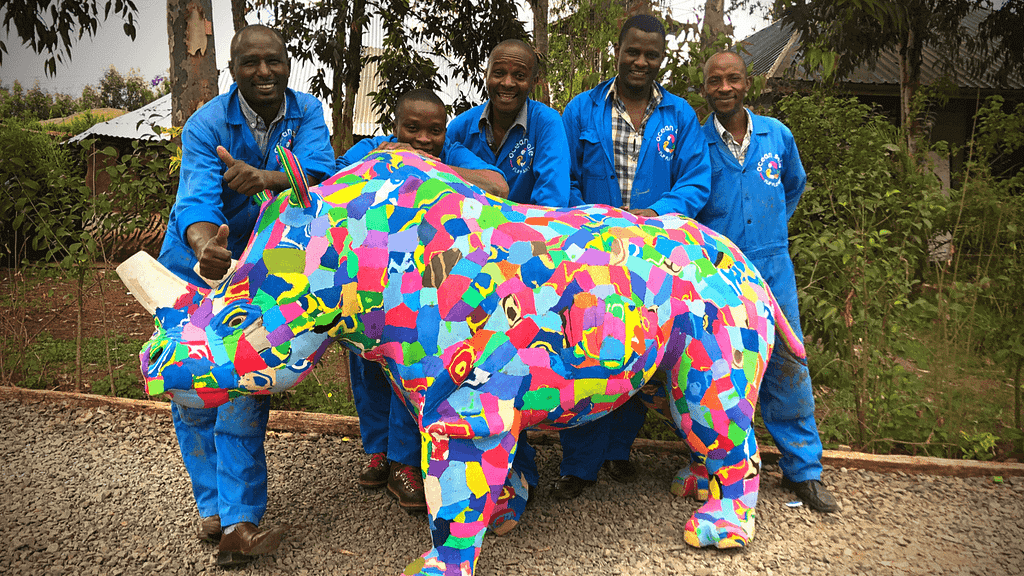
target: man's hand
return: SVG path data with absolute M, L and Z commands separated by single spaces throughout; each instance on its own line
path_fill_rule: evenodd
M 224 146 L 218 146 L 216 150 L 219 158 L 228 168 L 223 177 L 228 187 L 243 195 L 251 197 L 271 187 L 266 171 L 254 167 L 241 160 L 235 160 Z
M 414 148 L 410 144 L 402 142 L 396 142 L 384 141 L 379 144 L 375 150 L 376 151 L 392 150 L 411 151 L 416 153 L 425 158 L 439 162 L 441 162 L 439 158 L 426 151 Z
M 658 215 L 656 212 L 650 209 L 631 209 L 627 211 L 635 216 L 646 217 L 657 217 Z
M 214 280 L 220 280 L 225 276 L 231 264 L 232 254 L 227 248 L 229 229 L 228 225 L 223 224 L 218 227 L 211 223 L 205 222 L 199 222 L 188 227 L 187 233 L 188 239 L 196 254 L 199 264 L 199 273 L 202 277 Z

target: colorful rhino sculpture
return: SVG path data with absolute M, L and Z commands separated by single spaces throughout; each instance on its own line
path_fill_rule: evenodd
M 689 219 L 670 215 L 646 219 L 604 205 L 562 210 L 516 204 L 486 195 L 441 165 L 411 153 L 375 153 L 301 195 L 286 193 L 265 203 L 257 226 L 235 272 L 213 290 L 185 284 L 168 293 L 169 272 L 138 272 L 125 282 L 155 311 L 157 330 L 139 355 L 148 392 L 195 406 L 217 406 L 237 395 L 277 393 L 299 383 L 334 340 L 361 356 L 381 363 L 419 424 L 423 443 L 422 462 L 433 547 L 409 565 L 402 574 L 472 575 L 487 528 L 502 534 L 519 521 L 528 493 L 521 474 L 511 467 L 518 439 L 529 428 L 560 429 L 591 421 L 618 407 L 643 388 L 661 390 L 658 406 L 691 446 L 710 497 L 687 522 L 684 538 L 692 546 L 738 547 L 753 537 L 760 463 L 753 431 L 754 403 L 778 329 L 791 353 L 805 355 L 764 280 L 732 242 Z M 164 296 L 144 295 L 156 277 Z

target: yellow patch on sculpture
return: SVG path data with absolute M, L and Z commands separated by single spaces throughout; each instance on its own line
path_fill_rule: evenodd
M 466 462 L 466 467 L 465 471 L 467 486 L 476 497 L 482 497 L 488 493 L 490 489 L 483 471 L 481 463 L 477 462 Z

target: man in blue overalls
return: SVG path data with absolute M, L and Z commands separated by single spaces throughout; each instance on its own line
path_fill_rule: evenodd
M 752 114 L 743 107 L 743 99 L 751 84 L 743 60 L 737 53 L 723 52 L 711 57 L 706 64 L 702 93 L 715 114 L 703 124 L 713 168 L 711 197 L 696 219 L 703 224 L 729 237 L 755 265 L 768 283 L 794 330 L 802 338 L 794 270 L 788 247 L 788 223 L 804 190 L 806 177 L 792 134 L 787 127 L 775 119 Z M 838 505 L 821 480 L 822 447 L 815 421 L 813 392 L 807 365 L 789 354 L 785 346 L 776 346 L 760 388 L 759 401 L 764 422 L 781 453 L 782 486 L 798 495 L 809 506 L 824 513 L 838 510 Z M 692 486 L 700 484 L 699 472 L 684 468 L 677 476 L 673 486 L 686 486 L 688 478 L 693 478 Z
M 665 30 L 660 21 L 650 15 L 636 15 L 624 22 L 616 48 L 617 76 L 573 98 L 562 114 L 571 157 L 572 204 L 603 204 L 622 208 L 636 215 L 648 217 L 676 213 L 693 218 L 703 206 L 710 192 L 710 163 L 696 113 L 685 100 L 668 92 L 656 82 L 665 54 Z M 593 484 L 603 464 L 614 481 L 630 482 L 638 475 L 629 457 L 631 447 L 644 422 L 647 410 L 638 395 L 606 417 L 560 433 L 563 454 L 559 476 L 551 493 L 562 499 L 575 498 L 585 487 Z
M 289 187 L 287 175 L 281 171 L 274 148 L 279 144 L 292 150 L 313 185 L 334 172 L 334 157 L 320 102 L 315 97 L 286 88 L 290 70 L 285 44 L 279 33 L 260 24 L 241 29 L 232 40 L 230 70 L 235 83 L 227 93 L 216 97 L 189 117 L 182 134 L 182 159 L 177 197 L 169 218 L 168 228 L 158 260 L 176 275 L 196 285 L 205 286 L 204 278 L 219 280 L 226 275 L 232 259 L 240 257 L 255 226 L 260 207 L 250 197 L 264 190 L 281 191 Z M 184 463 L 189 474 L 201 520 L 197 536 L 202 541 L 219 542 L 217 564 L 223 567 L 235 566 L 277 549 L 284 529 L 258 527 L 267 506 L 267 473 L 264 442 L 269 413 L 268 396 L 241 396 L 217 408 L 191 408 L 172 403 L 172 417 Z

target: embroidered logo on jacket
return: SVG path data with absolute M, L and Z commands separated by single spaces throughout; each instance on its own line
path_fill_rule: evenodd
M 771 186 L 779 186 L 781 183 L 782 162 L 778 154 L 768 152 L 764 154 L 759 161 L 757 165 L 757 171 L 764 183 Z
M 513 147 L 509 157 L 510 169 L 517 174 L 522 174 L 531 169 L 534 153 L 534 148 L 525 136 Z
M 658 132 L 656 138 L 656 146 L 660 157 L 665 160 L 671 160 L 676 147 L 676 140 L 675 127 L 672 125 L 668 125 L 661 128 Z

